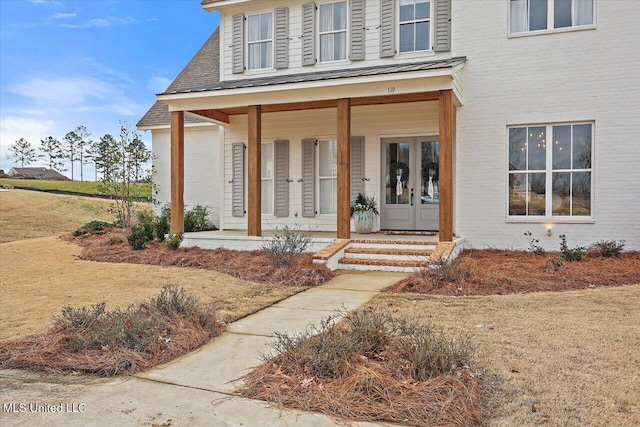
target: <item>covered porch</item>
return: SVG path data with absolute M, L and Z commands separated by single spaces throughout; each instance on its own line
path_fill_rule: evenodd
M 262 166 L 263 118 L 275 113 L 324 110 L 334 110 L 336 126 L 333 130 L 337 144 L 337 154 L 335 232 L 327 233 L 317 239 L 352 239 L 350 219 L 350 204 L 353 196 L 351 175 L 352 109 L 357 107 L 423 103 L 437 103 L 437 136 L 440 144 L 439 167 L 439 211 L 437 241 L 452 242 L 454 238 L 453 156 L 454 150 L 455 110 L 457 105 L 461 105 L 461 95 L 455 78 L 465 59 L 443 61 L 419 67 L 382 75 L 374 74 L 367 76 L 357 73 L 337 81 L 320 79 L 312 81 L 296 75 L 300 82 L 286 82 L 287 86 L 275 87 L 278 83 L 274 81 L 255 82 L 241 81 L 219 83 L 219 87 L 181 93 L 160 95 L 160 99 L 168 103 L 171 111 L 171 232 L 179 232 L 184 230 L 184 114 L 194 114 L 228 127 L 233 124 L 234 116 L 246 116 L 246 144 L 247 176 L 246 230 L 235 231 L 228 235 L 240 234 L 252 237 L 268 236 L 268 232 L 263 232 L 262 185 Z M 385 234 L 378 234 L 374 239 L 384 239 Z M 238 179 L 245 185 L 245 178 L 239 175 Z M 228 165 L 231 160 L 225 156 L 224 162 Z

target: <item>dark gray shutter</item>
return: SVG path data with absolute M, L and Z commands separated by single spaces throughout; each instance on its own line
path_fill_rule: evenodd
M 362 136 L 351 137 L 351 174 L 351 199 L 352 201 L 356 199 L 359 193 L 364 194 L 364 183 L 363 178 L 365 177 L 364 173 L 365 163 L 364 151 L 365 143 L 365 138 Z
M 435 0 L 435 28 L 434 47 L 434 51 L 439 52 L 451 51 L 451 0 Z
M 244 204 L 244 143 L 234 143 L 232 146 L 232 182 L 231 180 L 232 188 L 232 215 L 235 217 L 241 217 L 245 215 Z
M 232 71 L 234 74 L 243 73 L 245 69 L 244 64 L 244 14 L 239 14 L 232 17 Z
M 275 18 L 275 69 L 285 69 L 289 67 L 289 8 L 276 8 L 274 12 Z
M 316 139 L 303 139 L 302 144 L 302 217 L 313 217 L 316 215 L 315 202 L 315 149 Z
M 395 56 L 395 4 L 394 0 L 380 0 L 380 57 L 383 58 L 391 57 Z
M 316 64 L 315 41 L 315 3 L 313 2 L 302 5 L 302 66 L 308 66 Z
M 274 186 L 275 190 L 274 213 L 276 217 L 285 217 L 289 216 L 289 140 L 278 140 L 274 142 Z
M 365 0 L 351 0 L 351 48 L 350 59 L 353 61 L 365 59 Z

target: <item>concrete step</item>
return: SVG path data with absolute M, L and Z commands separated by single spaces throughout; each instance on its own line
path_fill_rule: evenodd
M 352 254 L 382 255 L 389 255 L 413 257 L 427 257 L 431 255 L 433 251 L 432 249 L 426 249 L 406 248 L 401 246 L 397 246 L 392 248 L 368 247 L 350 247 L 345 250 L 345 253 Z
M 345 270 L 379 271 L 413 272 L 423 268 L 428 268 L 431 264 L 428 260 L 409 260 L 405 259 L 401 260 L 395 259 L 384 259 L 354 258 L 343 258 L 338 261 L 338 268 Z

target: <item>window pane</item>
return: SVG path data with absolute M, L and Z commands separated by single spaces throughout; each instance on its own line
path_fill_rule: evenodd
M 554 28 L 561 28 L 568 27 L 572 26 L 572 0 L 555 0 L 554 5 Z
M 259 40 L 260 17 L 259 15 L 250 15 L 248 18 L 248 42 Z
M 572 174 L 573 211 L 571 215 L 582 215 L 587 216 L 591 215 L 591 172 L 576 172 Z
M 414 51 L 414 24 L 401 24 L 400 27 L 400 43 L 399 47 L 401 52 L 407 52 Z
M 547 6 L 548 0 L 530 0 L 529 23 L 529 30 L 532 31 L 544 29 L 547 29 Z
M 331 31 L 333 26 L 332 23 L 332 4 L 324 4 L 319 6 L 319 19 L 320 21 L 319 26 L 320 32 Z
M 526 170 L 526 128 L 511 128 L 509 131 L 509 170 Z
M 546 201 L 545 194 L 546 190 L 545 186 L 546 180 L 546 175 L 543 173 L 533 173 L 529 175 L 529 186 L 528 215 L 545 215 L 546 207 Z
M 251 69 L 256 69 L 260 68 L 261 61 L 260 60 L 260 55 L 261 51 L 260 48 L 260 44 L 250 44 L 249 47 L 249 55 L 248 60 L 249 63 L 248 68 Z
M 542 170 L 546 169 L 546 127 L 528 127 L 529 136 L 527 146 L 528 144 L 528 170 Z
M 273 144 L 262 144 L 261 163 L 261 178 L 273 178 Z
M 333 41 L 333 34 L 326 34 L 320 36 L 320 60 L 321 62 L 333 60 L 334 55 L 333 50 L 334 46 Z
M 334 55 L 333 60 L 342 60 L 346 59 L 346 32 L 334 33 Z
M 593 0 L 574 0 L 575 7 L 576 25 L 588 25 L 593 24 Z
M 335 177 L 337 174 L 337 145 L 336 141 L 320 141 L 319 144 L 319 176 L 324 177 Z
M 272 14 L 270 13 L 266 13 L 259 16 L 261 16 L 261 39 L 263 40 L 267 40 L 272 38 Z
M 416 24 L 416 45 L 415 49 L 418 51 L 426 50 L 430 50 L 431 47 L 430 42 L 430 22 L 420 22 Z
M 552 200 L 552 214 L 556 216 L 561 216 L 570 215 L 570 185 L 571 173 L 567 172 L 560 173 L 552 173 L 552 187 L 553 191 Z
M 262 180 L 261 189 L 261 214 L 273 214 L 273 180 Z
M 337 211 L 336 195 L 337 181 L 336 179 L 320 179 L 320 214 L 335 214 Z
M 414 14 L 414 0 L 400 0 L 400 22 L 409 21 L 414 20 L 415 15 Z
M 271 68 L 272 66 L 272 42 L 265 42 L 260 44 L 261 46 L 261 62 L 262 68 Z
M 553 169 L 571 169 L 571 125 L 565 126 L 553 126 L 553 135 L 552 158 Z
M 347 22 L 346 2 L 345 1 L 334 4 L 333 21 L 333 30 L 345 30 L 347 27 L 346 20 Z
M 526 215 L 526 207 L 527 187 L 526 182 L 527 175 L 523 173 L 516 173 L 514 174 L 509 174 L 509 215 Z
M 573 125 L 573 169 L 584 169 L 591 168 L 591 151 L 592 131 L 592 127 L 589 123 L 584 125 Z
M 513 33 L 525 32 L 527 29 L 527 0 L 510 0 L 510 32 Z
M 416 0 L 416 4 L 415 11 L 416 19 L 429 19 L 430 17 L 430 1 L 426 0 Z

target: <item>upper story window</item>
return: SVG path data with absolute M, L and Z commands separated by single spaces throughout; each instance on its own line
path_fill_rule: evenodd
M 273 14 L 269 12 L 267 13 L 249 15 L 247 20 L 248 34 L 248 69 L 251 70 L 273 68 Z
M 594 0 L 510 0 L 510 34 L 518 33 L 538 31 L 590 25 L 594 23 Z
M 427 0 L 400 0 L 399 5 L 399 53 L 431 50 L 431 1 Z
M 336 2 L 321 4 L 319 7 L 319 58 L 320 62 L 347 60 L 347 1 Z

